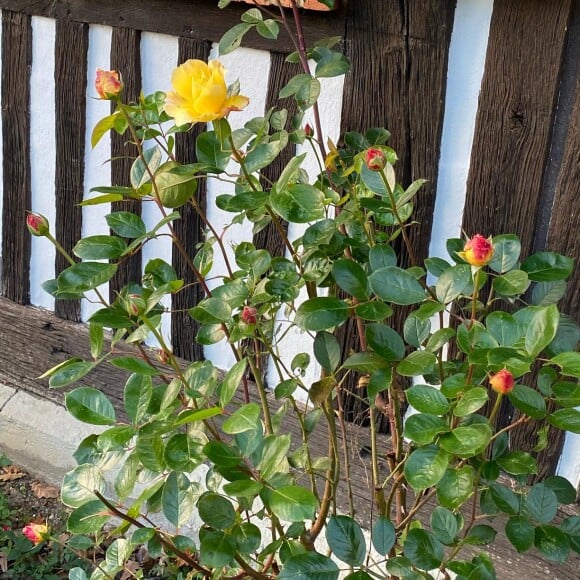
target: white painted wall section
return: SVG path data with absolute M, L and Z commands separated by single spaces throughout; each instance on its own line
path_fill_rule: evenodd
M 53 19 L 32 16 L 32 56 L 30 106 L 30 133 L 31 191 L 32 211 L 40 213 L 48 219 L 53 236 L 56 228 L 55 181 L 56 153 L 55 126 L 55 63 L 54 50 L 56 27 Z M 30 301 L 36 306 L 54 310 L 54 299 L 40 287 L 42 283 L 55 277 L 55 261 L 56 251 L 54 247 L 46 238 L 32 236 L 30 272 Z
M 111 185 L 111 172 L 109 159 L 111 155 L 110 142 L 110 134 L 106 133 L 93 150 L 91 143 L 91 137 L 93 129 L 100 119 L 110 114 L 110 101 L 98 99 L 95 87 L 95 79 L 97 67 L 108 71 L 110 67 L 110 50 L 112 34 L 112 28 L 99 25 L 90 25 L 89 30 L 89 44 L 87 60 L 87 85 L 84 188 L 83 200 L 101 195 L 90 191 L 93 187 Z M 82 211 L 82 236 L 108 235 L 110 231 L 104 217 L 111 211 L 111 204 L 84 207 Z M 86 293 L 87 298 L 81 301 L 81 318 L 86 321 L 96 310 L 102 307 L 95 292 Z M 98 289 L 102 296 L 108 299 L 109 283 L 101 285 Z

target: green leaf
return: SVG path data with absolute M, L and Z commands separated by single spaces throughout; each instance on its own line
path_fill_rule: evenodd
M 222 430 L 226 433 L 231 435 L 255 429 L 260 417 L 261 407 L 256 403 L 249 403 L 244 405 L 230 416 L 222 425 Z
M 448 424 L 439 416 L 421 413 L 417 413 L 408 417 L 405 422 L 404 437 L 413 441 L 420 446 L 432 443 L 436 436 L 449 430 Z
M 229 564 L 234 558 L 237 551 L 237 546 L 233 535 L 216 530 L 205 533 L 200 539 L 200 555 L 201 563 L 211 568 L 221 568 Z
M 169 469 L 188 473 L 191 472 L 202 463 L 203 459 L 201 452 L 202 444 L 186 433 L 182 433 L 176 432 L 167 441 L 164 451 L 164 459 Z
M 453 412 L 454 415 L 458 417 L 464 417 L 473 413 L 482 407 L 489 399 L 486 389 L 479 387 L 473 387 L 463 393 L 456 406 Z
M 551 252 L 539 252 L 525 259 L 521 266 L 522 270 L 528 273 L 530 280 L 541 282 L 546 281 L 550 282 L 558 280 L 564 280 L 568 278 L 572 272 L 574 264 L 574 259 Z
M 116 367 L 129 371 L 129 372 L 143 374 L 153 376 L 162 374 L 161 372 L 142 359 L 129 356 L 119 357 L 110 360 L 111 364 Z
M 361 566 L 366 556 L 367 550 L 365 539 L 362 530 L 357 522 L 351 518 L 343 515 L 334 515 L 329 519 L 326 529 L 326 539 L 331 550 L 338 559 L 352 566 Z
M 101 139 L 107 132 L 116 127 L 117 124 L 122 115 L 120 111 L 115 111 L 114 113 L 99 120 L 92 130 L 91 139 L 91 147 L 94 149 Z
M 561 530 L 568 535 L 571 547 L 578 553 L 580 553 L 580 516 L 569 516 L 562 522 L 561 526 Z
M 162 496 L 162 507 L 164 515 L 170 523 L 177 527 L 181 527 L 191 518 L 195 505 L 196 494 L 192 492 L 192 485 L 187 476 L 182 473 L 172 472 L 169 475 L 163 487 Z
M 448 342 L 455 337 L 456 333 L 454 329 L 450 328 L 441 328 L 434 333 L 429 339 L 427 343 L 425 348 L 429 351 L 435 353 L 441 349 Z
M 99 262 L 81 262 L 64 270 L 57 278 L 58 290 L 61 292 L 85 292 L 93 289 L 110 280 L 115 274 L 117 270 L 117 265 Z
M 314 340 L 313 351 L 316 359 L 323 368 L 329 373 L 334 372 L 340 363 L 341 359 L 341 348 L 337 339 L 334 335 L 327 332 L 318 332 Z
M 290 435 L 280 435 L 276 436 L 272 435 L 264 439 L 264 442 L 261 459 L 257 467 L 260 470 L 262 478 L 266 480 L 278 473 L 286 473 L 289 468 L 287 457 L 288 452 L 290 448 L 291 439 Z
M 496 506 L 502 511 L 511 515 L 519 514 L 521 507 L 521 496 L 515 493 L 503 485 L 495 483 L 491 483 L 489 489 L 491 497 Z
M 162 163 L 162 157 L 160 149 L 157 147 L 153 147 L 143 151 L 143 159 L 140 155 L 136 158 L 131 167 L 130 176 L 131 185 L 135 190 L 139 190 L 142 186 L 151 181 L 150 174 L 154 174 Z
M 544 480 L 544 485 L 555 493 L 557 499 L 560 504 L 573 504 L 576 500 L 576 491 L 574 487 L 566 478 L 559 476 L 551 476 Z
M 175 427 L 200 421 L 202 421 L 221 414 L 223 410 L 218 407 L 210 407 L 196 410 L 190 409 L 180 412 L 174 423 Z
M 435 568 L 439 567 L 444 557 L 444 548 L 440 541 L 432 534 L 422 529 L 411 529 L 408 534 L 404 544 L 403 551 L 404 555 L 418 568 L 426 571 Z
M 545 307 L 530 307 L 526 308 L 527 314 L 524 319 L 527 326 L 525 338 L 525 347 L 527 352 L 533 356 L 537 356 L 554 338 L 558 329 L 559 317 L 558 309 L 556 305 L 552 305 Z M 519 310 L 518 314 L 524 312 Z
M 306 223 L 324 218 L 324 193 L 319 189 L 311 185 L 298 183 L 293 184 L 282 190 L 275 189 L 272 193 L 270 200 L 272 207 L 277 214 L 287 221 L 295 223 Z
M 288 141 L 285 138 L 280 140 L 259 144 L 249 151 L 244 159 L 245 170 L 249 173 L 253 173 L 271 164 L 278 156 Z
M 415 376 L 429 374 L 433 371 L 437 362 L 437 358 L 433 353 L 425 351 L 415 351 L 410 354 L 397 365 L 397 372 L 403 376 Z
M 243 459 L 239 451 L 228 445 L 220 441 L 210 441 L 203 447 L 203 452 L 212 463 L 219 467 L 226 468 L 236 467 Z
M 576 352 L 565 352 L 557 355 L 550 360 L 551 363 L 558 365 L 561 369 L 562 374 L 569 376 L 580 377 L 580 353 Z
M 501 311 L 496 311 L 489 314 L 486 319 L 486 326 L 488 331 L 499 344 L 506 347 L 512 346 L 519 340 L 523 338 L 520 334 L 517 322 L 512 315 Z
M 369 263 L 372 271 L 378 270 L 385 267 L 396 266 L 397 262 L 397 256 L 395 250 L 390 245 L 384 244 L 378 244 L 370 248 L 369 255 Z
M 211 297 L 203 299 L 199 304 L 188 311 L 191 317 L 195 320 L 203 324 L 215 324 L 230 321 L 232 316 L 232 308 L 227 302 L 215 297 Z
M 95 466 L 88 464 L 82 464 L 65 474 L 61 488 L 61 500 L 66 506 L 75 508 L 95 499 L 95 490 L 103 494 L 106 492 L 106 482 L 100 470 Z
M 236 512 L 231 502 L 226 498 L 215 493 L 208 492 L 202 495 L 199 499 L 197 505 L 201 519 L 208 525 L 217 529 L 224 530 L 233 526 L 236 521 Z
M 434 446 L 430 446 L 414 450 L 410 455 L 405 464 L 404 471 L 406 479 L 413 488 L 417 492 L 437 484 L 444 475 L 449 463 L 449 455 L 444 451 Z
M 135 423 L 139 423 L 145 416 L 151 400 L 153 392 L 152 380 L 150 376 L 135 373 L 129 377 L 124 390 L 124 399 L 125 409 L 130 419 Z
M 276 40 L 279 33 L 279 26 L 278 22 L 272 19 L 267 19 L 262 22 L 257 23 L 256 28 L 259 35 L 267 39 Z
M 219 51 L 220 57 L 233 51 L 239 47 L 245 35 L 253 26 L 252 24 L 246 22 L 242 22 L 230 28 L 222 37 L 219 43 Z
M 559 300 L 565 296 L 567 285 L 565 280 L 557 280 L 550 282 L 538 282 L 533 286 L 531 304 L 539 306 L 546 306 L 552 304 L 556 304 Z
M 225 169 L 231 157 L 231 150 L 222 150 L 222 146 L 215 132 L 213 131 L 205 131 L 200 134 L 196 140 L 196 155 L 198 162 L 208 165 L 208 171 L 212 173 L 222 173 Z
M 343 364 L 344 368 L 352 370 L 362 374 L 369 374 L 379 370 L 387 368 L 388 364 L 382 356 L 372 352 L 361 352 L 350 355 Z
M 84 260 L 115 259 L 121 257 L 127 246 L 126 242 L 119 237 L 103 235 L 98 235 L 94 236 L 89 236 L 82 239 L 77 243 L 73 249 L 73 253 L 78 257 Z
M 472 280 L 471 267 L 466 264 L 459 264 L 442 273 L 437 282 L 435 288 L 437 299 L 444 304 L 448 304 L 465 292 L 466 288 L 471 284 Z
M 429 318 L 425 320 L 420 317 L 414 311 L 406 318 L 403 330 L 405 341 L 416 348 L 420 348 L 422 345 L 429 337 L 431 329 L 431 322 Z
M 506 522 L 505 531 L 506 535 L 511 543 L 516 549 L 518 553 L 523 553 L 530 549 L 534 545 L 535 529 L 524 516 L 513 516 Z
M 405 391 L 409 404 L 421 413 L 430 413 L 436 415 L 444 415 L 449 409 L 449 402 L 445 396 L 436 388 L 428 385 L 414 385 Z
M 570 409 L 561 409 L 556 411 L 546 417 L 551 424 L 560 429 L 569 431 L 573 433 L 580 434 L 580 411 L 571 407 Z
M 439 441 L 441 448 L 452 454 L 465 458 L 471 457 L 479 453 L 485 449 L 491 440 L 492 431 L 489 425 L 484 423 L 458 427 L 449 433 L 442 435 Z
M 416 280 L 414 276 L 405 270 L 394 266 L 377 269 L 369 276 L 369 282 L 372 290 L 378 297 L 385 301 L 401 305 L 408 305 L 420 302 L 425 298 L 425 292 L 420 283 Z
M 385 556 L 389 553 L 395 542 L 396 538 L 396 533 L 394 525 L 389 519 L 384 516 L 380 516 L 376 521 L 372 529 L 371 537 L 374 548 L 380 555 Z
M 114 233 L 125 238 L 138 238 L 145 235 L 148 232 L 146 226 L 142 219 L 137 215 L 126 211 L 121 211 L 108 214 L 105 219 L 108 225 Z
M 93 323 L 89 323 L 89 335 L 90 343 L 91 355 L 95 360 L 102 354 L 104 343 L 104 331 L 102 326 Z
M 219 405 L 223 408 L 231 401 L 243 377 L 247 367 L 247 359 L 244 358 L 233 365 L 225 375 L 223 380 L 218 389 L 219 395 Z
M 350 294 L 359 300 L 363 301 L 369 298 L 368 279 L 366 273 L 360 265 L 352 260 L 340 259 L 333 264 L 332 270 L 332 274 L 336 283 L 341 289 Z
M 338 580 L 340 571 L 336 563 L 329 558 L 316 552 L 306 552 L 292 556 L 286 560 L 278 577 L 279 580 Z
M 521 243 L 518 237 L 512 234 L 506 234 L 493 237 L 492 242 L 494 249 L 494 254 L 492 259 L 489 263 L 489 267 L 496 272 L 502 274 L 512 269 L 518 262 L 521 251 Z
M 448 469 L 437 485 L 437 497 L 440 504 L 449 509 L 456 509 L 460 507 L 470 498 L 474 488 L 475 479 L 473 469 L 469 466 L 465 466 L 457 469 Z
M 495 529 L 488 525 L 483 525 L 475 525 L 469 532 L 465 540 L 467 544 L 481 545 L 485 545 L 489 544 L 493 542 L 497 533 Z
M 495 278 L 492 283 L 492 287 L 499 296 L 516 296 L 524 293 L 530 285 L 530 282 L 526 273 L 520 270 L 512 270 L 503 275 Z
M 110 516 L 110 512 L 106 506 L 99 500 L 93 500 L 85 503 L 73 511 L 69 516 L 67 522 L 67 530 L 75 534 L 97 534 L 109 520 Z
M 512 452 L 497 458 L 496 461 L 501 468 L 508 473 L 514 475 L 524 475 L 537 473 L 537 465 L 536 461 L 529 453 L 521 451 L 512 451 Z
M 543 526 L 536 528 L 535 533 L 534 545 L 543 556 L 552 561 L 563 563 L 567 560 L 570 549 L 570 541 L 568 535 L 559 529 L 553 526 Z
M 438 506 L 431 512 L 430 521 L 432 532 L 439 541 L 446 545 L 454 545 L 459 528 L 457 518 L 450 510 L 444 507 Z
M 349 318 L 349 306 L 344 301 L 337 298 L 327 297 L 319 297 L 307 300 L 300 305 L 296 313 L 295 322 L 297 325 L 306 330 L 317 331 L 326 330 L 342 324 Z
M 328 48 L 319 46 L 313 50 L 313 57 L 317 63 L 315 71 L 316 77 L 334 77 L 346 74 L 350 69 L 350 61 L 343 53 L 331 51 Z
M 96 365 L 96 363 L 82 361 L 75 359 L 71 359 L 50 370 L 49 388 L 58 388 L 66 386 L 77 381 L 89 373 Z M 46 372 L 40 378 L 47 376 Z
M 318 506 L 318 501 L 312 492 L 300 486 L 291 485 L 282 487 L 274 490 L 268 498 L 268 504 L 270 508 L 280 519 L 290 522 L 298 522 L 309 519 L 312 519 Z
M 405 345 L 402 339 L 396 331 L 386 325 L 378 323 L 374 323 L 366 326 L 365 333 L 366 338 L 369 345 L 372 349 L 388 361 L 392 361 L 401 360 L 405 355 Z
M 514 389 L 510 392 L 508 396 L 511 402 L 514 406 L 525 414 L 536 419 L 542 419 L 546 414 L 546 403 L 542 395 L 533 389 L 524 385 L 515 385 Z
M 156 473 L 162 472 L 166 466 L 164 455 L 165 445 L 161 435 L 157 434 L 147 435 L 140 433 L 137 439 L 136 446 L 137 455 L 141 463 L 150 470 Z
M 77 419 L 83 422 L 95 425 L 111 425 L 115 423 L 115 410 L 110 400 L 100 391 L 91 387 L 79 387 L 66 395 L 65 402 L 68 411 Z

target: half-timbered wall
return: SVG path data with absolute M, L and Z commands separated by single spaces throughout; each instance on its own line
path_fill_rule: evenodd
M 338 35 L 354 67 L 345 79 L 325 79 L 320 104 L 326 133 L 336 140 L 342 131 L 385 125 L 392 133 L 392 143 L 400 156 L 399 177 L 405 184 L 422 176 L 430 180 L 417 201 L 419 225 L 412 234 L 418 256 L 445 256 L 444 240 L 464 232 L 491 235 L 515 231 L 522 239 L 525 252 L 548 249 L 579 257 L 580 145 L 580 0 L 351 0 L 338 12 L 305 14 L 304 23 L 308 40 Z M 215 43 L 246 7 L 234 6 L 219 12 L 216 0 L 0 0 L 2 15 L 1 66 L 1 122 L 2 295 L 20 305 L 32 304 L 54 311 L 62 319 L 85 321 L 95 307 L 90 301 L 56 303 L 40 289 L 40 283 L 66 267 L 45 239 L 31 238 L 23 225 L 27 208 L 47 215 L 64 246 L 70 249 L 79 236 L 107 232 L 104 217 L 112 208 L 103 206 L 82 209 L 77 205 L 95 185 L 121 184 L 127 179 L 130 151 L 121 137 L 105 137 L 94 151 L 90 149 L 90 131 L 97 120 L 109 112 L 109 102 L 96 100 L 93 82 L 96 67 L 121 69 L 128 97 L 167 88 L 173 67 L 187 58 L 217 57 Z M 243 94 L 250 96 L 250 107 L 229 119 L 237 127 L 277 103 L 278 92 L 292 73 L 283 59 L 293 48 L 286 38 L 275 45 L 258 37 L 248 37 L 243 48 L 223 58 L 231 80 L 239 77 Z M 229 350 L 218 344 L 204 349 L 194 344 L 195 324 L 186 314 L 169 314 L 170 310 L 183 311 L 200 298 L 193 294 L 176 296 L 163 319 L 163 333 L 179 356 L 192 359 L 206 356 L 224 368 L 231 363 Z M 146 246 L 141 255 L 126 263 L 104 291 L 112 295 L 130 279 L 138 279 L 144 264 L 152 257 L 162 257 L 186 277 L 187 270 L 164 237 Z M 576 483 L 580 478 L 580 437 L 568 437 L 558 470 Z M 196 216 L 187 209 L 175 226 L 187 248 L 194 248 L 204 231 Z M 197 194 L 213 223 L 220 229 L 229 219 L 214 204 L 216 194 L 227 192 L 211 183 Z M 554 431 L 549 448 L 539 458 L 543 474 L 554 470 L 564 442 Z M 580 300 L 580 271 L 578 267 L 561 308 L 578 319 Z M 195 131 L 178 137 L 177 154 L 185 163 L 194 160 Z M 284 252 L 275 233 L 269 230 L 253 239 L 255 244 L 276 253 Z M 240 224 L 226 231 L 226 245 L 252 237 L 250 228 Z M 305 349 L 304 337 L 296 332 L 285 339 L 284 350 L 290 356 Z M 152 204 L 144 204 L 141 215 L 148 225 L 158 220 Z M 354 396 L 347 407 L 352 420 L 365 416 Z M 347 328 L 340 337 L 346 351 L 353 346 L 355 332 Z M 10 344 L 10 328 L 1 328 L 5 344 Z M 62 359 L 57 351 L 47 367 Z M 306 168 L 314 175 L 317 169 L 313 162 Z M 286 160 L 300 150 L 284 152 Z M 217 258 L 215 272 L 224 271 Z

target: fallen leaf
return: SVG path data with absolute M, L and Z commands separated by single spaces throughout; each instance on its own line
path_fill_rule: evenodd
M 33 481 L 30 486 L 32 491 L 36 497 L 41 498 L 58 498 L 60 494 L 60 490 L 55 487 L 40 481 Z
M 25 477 L 26 474 L 21 470 L 18 467 L 10 465 L 11 466 L 6 466 L 2 467 L 2 471 L 0 474 L 0 481 L 10 481 L 18 479 Z

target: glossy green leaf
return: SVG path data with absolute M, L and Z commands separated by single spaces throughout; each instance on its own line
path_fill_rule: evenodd
M 427 571 L 438 567 L 441 563 L 444 557 L 444 548 L 442 544 L 434 535 L 423 529 L 411 529 L 408 534 L 404 544 L 403 551 L 404 555 L 416 566 L 420 569 Z
M 533 474 L 537 473 L 537 462 L 529 453 L 521 451 L 513 451 L 495 459 L 499 466 L 508 473 L 514 475 Z
M 542 555 L 549 560 L 562 563 L 566 561 L 568 557 L 570 549 L 570 541 L 568 535 L 556 527 L 547 525 L 536 528 L 535 532 L 534 545 Z
M 443 272 L 437 281 L 435 288 L 437 299 L 444 304 L 448 304 L 464 293 L 472 281 L 471 267 L 466 264 L 459 264 Z
M 436 506 L 432 512 L 430 518 L 431 529 L 436 538 L 442 543 L 446 545 L 454 545 L 459 528 L 457 518 L 449 509 L 441 506 Z
M 450 453 L 464 458 L 471 457 L 483 451 L 488 444 L 492 435 L 492 431 L 489 425 L 484 423 L 458 427 L 452 431 L 441 436 L 439 443 L 441 447 Z
M 208 525 L 216 529 L 224 530 L 231 527 L 236 522 L 236 512 L 231 502 L 226 498 L 215 493 L 208 492 L 202 495 L 198 500 L 197 505 L 200 517 Z
M 469 415 L 480 409 L 489 399 L 487 392 L 487 390 L 481 387 L 474 387 L 465 391 L 458 401 L 456 406 L 453 411 L 453 414 L 458 417 L 464 417 Z
M 412 346 L 418 348 L 422 346 L 423 344 L 429 337 L 431 329 L 431 323 L 430 319 L 423 319 L 418 316 L 416 312 L 413 312 L 406 318 L 403 329 L 405 341 Z
M 130 419 L 135 423 L 139 423 L 145 416 L 151 400 L 153 392 L 152 380 L 150 376 L 136 373 L 129 377 L 124 389 L 124 403 L 126 412 Z
M 313 348 L 314 354 L 316 359 L 323 368 L 329 373 L 333 373 L 340 364 L 341 356 L 341 348 L 337 339 L 334 335 L 327 332 L 318 332 L 315 338 Z
M 457 509 L 469 499 L 474 489 L 475 479 L 472 467 L 464 466 L 456 469 L 448 469 L 437 485 L 437 497 L 440 504 L 449 509 Z
M 76 359 L 71 359 L 46 372 L 39 378 L 43 378 L 50 375 L 49 384 L 49 388 L 59 388 L 70 385 L 86 375 L 96 366 L 96 363 L 83 361 Z
M 81 262 L 64 270 L 57 278 L 58 290 L 61 292 L 85 292 L 96 288 L 109 280 L 115 275 L 118 265 L 100 262 Z
M 353 354 L 347 358 L 343 365 L 344 368 L 353 370 L 363 374 L 369 374 L 379 370 L 388 368 L 388 362 L 382 357 L 375 353 L 367 351 Z
M 349 306 L 344 301 L 337 298 L 327 297 L 319 297 L 307 300 L 300 305 L 296 313 L 295 322 L 297 325 L 306 330 L 317 331 L 326 330 L 338 326 L 346 321 L 349 315 Z
M 580 410 L 573 408 L 563 409 L 558 410 L 553 413 L 548 415 L 547 418 L 551 424 L 560 429 L 570 431 L 573 433 L 580 434 Z
M 443 476 L 449 464 L 449 455 L 444 451 L 434 446 L 430 446 L 414 450 L 410 455 L 405 464 L 404 471 L 406 479 L 415 491 L 420 491 L 437 484 Z
M 110 360 L 111 364 L 116 367 L 134 373 L 154 376 L 162 373 L 143 359 L 129 356 L 124 357 L 117 357 Z
M 421 413 L 417 413 L 408 417 L 405 422 L 404 433 L 404 437 L 413 441 L 420 446 L 432 443 L 438 434 L 443 433 L 449 430 L 448 423 L 441 418 L 435 415 Z
M 61 488 L 61 500 L 66 506 L 76 508 L 88 502 L 96 499 L 94 492 L 97 491 L 104 495 L 106 491 L 107 484 L 101 472 L 97 467 L 87 464 L 82 464 L 65 474 Z
M 564 280 L 568 278 L 573 270 L 574 260 L 556 253 L 550 252 L 540 252 L 530 256 L 524 260 L 521 266 L 522 270 L 528 273 L 530 280 L 535 281 L 547 281 Z
M 145 235 L 148 232 L 146 226 L 142 219 L 137 215 L 133 213 L 125 211 L 118 211 L 107 215 L 105 219 L 108 225 L 114 233 L 125 238 L 138 238 Z
M 415 376 L 429 374 L 434 370 L 437 362 L 437 358 L 433 353 L 426 351 L 415 351 L 410 354 L 397 365 L 397 372 L 403 376 Z
M 66 394 L 65 403 L 68 411 L 77 419 L 85 423 L 96 425 L 113 425 L 116 419 L 114 407 L 111 402 L 103 392 L 91 387 L 80 387 Z
M 235 557 L 237 550 L 237 546 L 233 535 L 216 530 L 205 533 L 200 539 L 200 555 L 201 563 L 212 568 L 221 568 L 229 564 Z
M 506 535 L 511 543 L 516 549 L 519 554 L 527 551 L 533 546 L 535 534 L 535 528 L 524 516 L 513 516 L 506 522 L 505 529 Z
M 549 361 L 559 366 L 561 370 L 562 374 L 569 376 L 580 377 L 580 353 L 576 352 L 567 352 L 556 355 Z
M 531 517 L 541 524 L 546 524 L 551 522 L 557 513 L 558 505 L 556 494 L 543 483 L 537 483 L 532 487 L 527 496 L 527 508 Z
M 521 243 L 518 237 L 512 234 L 506 234 L 493 237 L 492 242 L 494 249 L 494 255 L 489 263 L 489 267 L 496 272 L 502 274 L 514 268 L 518 262 L 521 251 Z
M 496 483 L 491 483 L 489 489 L 491 498 L 496 506 L 502 511 L 511 515 L 517 515 L 521 510 L 521 496 L 517 494 L 503 485 Z
M 339 259 L 333 264 L 332 271 L 333 278 L 341 289 L 358 299 L 362 301 L 367 300 L 369 296 L 368 279 L 367 275 L 361 266 L 352 260 L 344 259 Z
M 270 200 L 272 207 L 276 213 L 289 222 L 298 223 L 308 223 L 324 217 L 324 195 L 321 190 L 313 186 L 306 184 L 293 184 L 282 190 L 275 190 L 271 196 Z
M 525 414 L 536 419 L 542 419 L 546 414 L 546 403 L 542 395 L 533 389 L 524 385 L 516 385 L 512 391 L 508 395 L 511 402 L 514 406 Z
M 110 519 L 110 513 L 107 507 L 99 500 L 95 500 L 86 502 L 72 511 L 69 516 L 67 522 L 67 530 L 75 534 L 97 534 Z
M 377 244 L 370 248 L 369 255 L 369 263 L 372 271 L 378 270 L 385 267 L 396 266 L 397 262 L 397 256 L 395 251 L 390 245 L 384 244 Z
M 339 576 L 339 569 L 336 563 L 329 558 L 316 552 L 306 552 L 292 556 L 285 562 L 281 571 L 277 578 L 280 580 L 338 580 Z
M 326 532 L 326 539 L 330 548 L 336 557 L 343 562 L 352 566 L 360 566 L 363 562 L 366 556 L 367 550 L 365 539 L 362 530 L 357 522 L 348 516 L 340 515 L 333 515 L 327 523 Z
M 295 522 L 312 519 L 318 506 L 318 501 L 312 492 L 305 488 L 294 485 L 282 487 L 274 490 L 269 497 L 268 502 L 269 507 L 282 521 Z
M 255 429 L 260 419 L 261 407 L 256 403 L 249 403 L 244 405 L 233 413 L 229 418 L 225 420 L 222 426 L 222 430 L 226 433 L 231 435 Z
M 186 433 L 177 432 L 171 435 L 167 441 L 164 450 L 164 459 L 169 469 L 188 473 L 191 472 L 202 463 L 204 459 L 201 452 L 202 448 L 202 444 Z
M 369 281 L 371 288 L 376 295 L 384 301 L 402 305 L 409 305 L 417 303 L 421 301 L 425 298 L 425 292 L 420 283 L 416 280 L 414 276 L 405 270 L 394 266 L 377 269 L 369 276 Z
M 369 346 L 386 360 L 391 361 L 401 360 L 405 355 L 405 345 L 402 339 L 398 333 L 390 327 L 384 324 L 374 323 L 366 326 L 365 331 L 365 335 Z
M 373 546 L 380 555 L 385 556 L 389 553 L 395 542 L 396 538 L 396 532 L 393 523 L 387 518 L 381 515 L 376 521 L 372 529 L 371 538 Z
M 190 309 L 189 312 L 190 316 L 195 320 L 203 324 L 217 324 L 230 321 L 232 317 L 232 308 L 227 302 L 215 297 L 210 297 L 203 300 L 196 306 Z
M 573 504 L 576 500 L 576 491 L 573 485 L 566 478 L 559 476 L 552 476 L 545 479 L 543 482 L 546 487 L 554 492 L 560 504 Z
M 494 278 L 492 283 L 492 287 L 497 294 L 501 296 L 516 296 L 522 294 L 526 291 L 530 284 L 527 273 L 520 270 L 511 270 L 501 276 Z
M 119 237 L 103 235 L 89 236 L 82 239 L 78 242 L 73 249 L 73 253 L 78 257 L 84 260 L 115 259 L 120 257 L 123 253 L 127 246 L 126 242 Z

